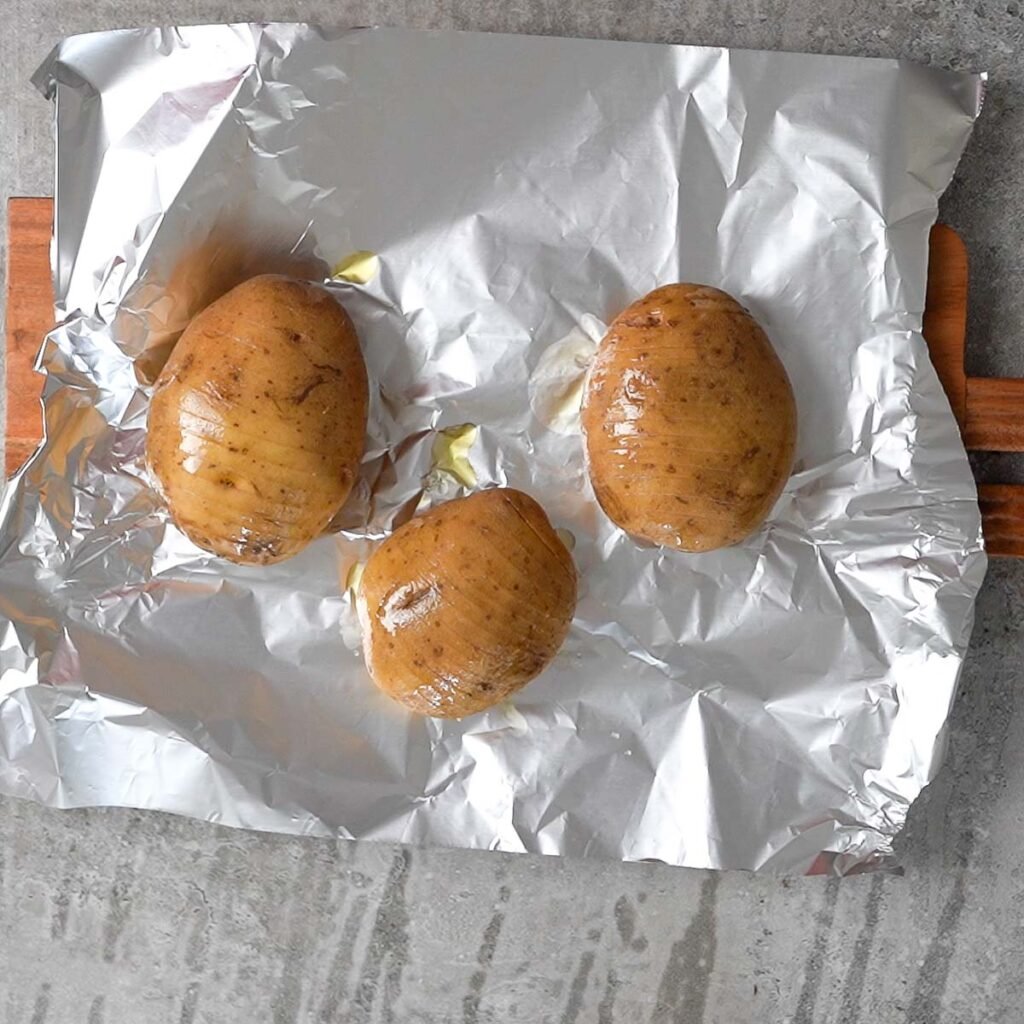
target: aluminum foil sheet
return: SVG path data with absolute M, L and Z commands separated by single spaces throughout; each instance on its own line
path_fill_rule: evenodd
M 975 487 L 955 423 L 920 336 L 929 228 L 980 107 L 983 79 L 893 61 L 512 36 L 379 30 L 327 33 L 302 25 L 243 25 L 105 33 L 67 39 L 37 74 L 57 108 L 55 280 L 60 325 L 44 341 L 46 443 L 4 492 L 0 515 L 0 789 L 54 806 L 119 805 L 162 809 L 247 828 L 467 847 L 664 861 L 685 866 L 803 871 L 825 850 L 841 870 L 886 856 L 911 802 L 935 771 L 985 565 Z M 294 559 L 266 569 L 240 568 L 199 552 L 169 521 L 143 468 L 151 379 L 190 315 L 237 280 L 266 268 L 328 278 L 358 325 L 374 387 L 368 447 L 358 490 L 331 532 Z M 635 544 L 600 513 L 585 473 L 578 415 L 581 380 L 606 322 L 643 292 L 676 279 L 710 283 L 737 295 L 767 329 L 793 380 L 801 417 L 796 470 L 766 529 L 729 551 L 689 556 Z M 570 637 L 558 660 L 509 704 L 457 723 L 412 717 L 374 690 L 361 659 L 350 585 L 374 541 L 419 510 L 468 490 L 504 483 L 529 491 L 574 540 L 583 591 Z

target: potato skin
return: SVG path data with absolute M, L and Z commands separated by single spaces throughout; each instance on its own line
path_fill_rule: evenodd
M 416 713 L 458 719 L 495 705 L 529 682 L 553 659 L 567 635 L 577 600 L 577 573 L 571 556 L 536 501 L 516 489 L 494 488 L 448 502 L 404 524 L 373 553 L 363 570 L 358 599 L 367 667 L 378 688 Z
M 367 375 L 355 330 L 346 312 L 324 287 L 277 275 L 261 275 L 238 285 L 196 316 L 180 338 L 155 385 L 148 421 L 147 459 L 177 525 L 197 546 L 238 563 L 268 564 L 292 556 L 321 534 L 351 492 L 364 448 L 368 400 Z
M 716 288 L 682 283 L 660 287 L 631 305 L 613 321 L 597 352 L 587 385 L 582 416 L 590 476 L 598 500 L 608 517 L 632 536 L 684 551 L 703 552 L 734 544 L 752 534 L 768 516 L 791 471 L 796 439 L 796 403 L 785 369 L 760 326 L 733 298 Z

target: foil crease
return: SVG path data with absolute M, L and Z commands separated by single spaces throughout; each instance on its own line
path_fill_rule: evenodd
M 886 858 L 911 802 L 935 773 L 985 565 L 975 487 L 958 431 L 921 337 L 929 227 L 982 103 L 983 77 L 894 61 L 611 42 L 401 30 L 340 31 L 276 24 L 123 31 L 68 38 L 35 78 L 56 103 L 57 173 L 53 264 L 59 325 L 42 343 L 46 442 L 4 491 L 0 508 L 0 790 L 58 807 L 117 805 L 161 809 L 246 828 L 503 850 L 657 860 L 696 867 L 805 871 L 826 850 L 838 871 Z M 265 269 L 330 279 L 362 337 L 373 390 L 367 454 L 356 493 L 329 533 L 293 560 L 261 570 L 232 565 L 196 550 L 169 521 L 143 468 L 150 383 L 188 317 L 235 282 Z M 735 294 L 766 328 L 793 381 L 801 417 L 796 469 L 766 528 L 734 549 L 692 557 L 635 544 L 601 515 L 586 476 L 577 414 L 582 376 L 606 323 L 643 292 L 676 279 L 709 283 Z M 351 585 L 374 540 L 437 500 L 503 483 L 534 495 L 574 547 L 582 593 L 569 641 L 553 665 L 510 703 L 460 722 L 414 718 L 375 691 L 361 661 Z

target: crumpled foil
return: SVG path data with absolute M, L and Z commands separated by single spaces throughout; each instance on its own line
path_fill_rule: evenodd
M 55 276 L 59 326 L 44 341 L 46 443 L 4 492 L 0 512 L 0 789 L 54 806 L 131 805 L 257 829 L 467 847 L 664 861 L 688 866 L 802 871 L 827 850 L 839 871 L 887 856 L 910 803 L 935 772 L 985 564 L 975 487 L 954 420 L 920 336 L 929 226 L 981 105 L 983 78 L 892 61 L 609 42 L 399 30 L 320 31 L 303 25 L 244 25 L 102 33 L 64 41 L 36 76 L 57 104 Z M 237 567 L 200 552 L 169 522 L 143 467 L 150 382 L 188 318 L 238 279 L 269 269 L 329 278 L 360 331 L 375 395 L 360 486 L 332 530 L 295 559 L 267 568 Z M 606 322 L 643 292 L 675 280 L 707 282 L 735 294 L 766 328 L 792 377 L 800 412 L 797 468 L 767 527 L 734 549 L 692 557 L 634 543 L 601 514 L 586 477 L 577 413 L 584 372 Z M 374 690 L 361 661 L 351 590 L 373 541 L 421 509 L 469 489 L 502 484 L 534 494 L 574 545 L 583 591 L 571 635 L 557 661 L 510 703 L 461 722 L 414 718 Z

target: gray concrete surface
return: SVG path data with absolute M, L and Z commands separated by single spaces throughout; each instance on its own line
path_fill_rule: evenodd
M 0 1020 L 5 1024 L 186 1024 L 193 1022 L 371 1022 L 744 1024 L 748 1021 L 851 1024 L 989 1024 L 1024 1021 L 1024 757 L 1024 562 L 993 567 L 980 601 L 976 634 L 953 724 L 947 765 L 914 809 L 900 848 L 906 873 L 837 880 L 782 880 L 664 868 L 298 840 L 241 833 L 159 815 L 125 811 L 61 813 L 0 799 Z M 266 18 L 523 31 L 897 56 L 992 72 L 989 102 L 944 207 L 944 217 L 966 235 L 973 257 L 969 364 L 976 373 L 1024 373 L 1024 17 L 1021 0 L 706 0 L 653 2 L 496 0 L 218 3 L 205 0 L 0 0 L 0 182 L 6 195 L 49 192 L 51 156 L 49 110 L 26 81 L 51 44 L 64 34 L 119 25 Z M 1020 471 L 1020 466 L 989 459 L 985 473 Z

